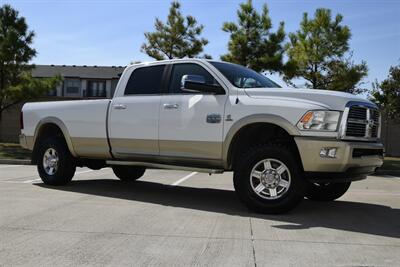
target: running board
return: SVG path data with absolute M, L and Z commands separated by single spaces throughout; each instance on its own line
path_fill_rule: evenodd
M 203 172 L 203 173 L 218 174 L 222 173 L 225 171 L 222 169 L 214 169 L 204 168 L 190 167 L 173 165 L 163 164 L 144 162 L 139 162 L 121 161 L 110 160 L 106 161 L 107 166 L 108 165 L 115 165 L 136 166 L 141 166 L 160 169 L 181 170 L 190 171 Z

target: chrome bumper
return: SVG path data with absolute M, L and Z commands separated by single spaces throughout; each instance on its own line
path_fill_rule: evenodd
M 308 137 L 295 137 L 295 141 L 298 147 L 303 166 L 305 172 L 321 173 L 325 172 L 332 173 L 344 173 L 350 170 L 358 169 L 361 170 L 372 170 L 383 165 L 383 156 L 381 155 L 353 156 L 354 149 L 358 149 L 376 151 L 383 150 L 384 146 L 380 143 L 356 142 L 351 142 L 338 140 L 320 139 Z M 321 157 L 320 154 L 321 149 L 326 147 L 333 148 L 337 148 L 336 155 L 334 158 Z

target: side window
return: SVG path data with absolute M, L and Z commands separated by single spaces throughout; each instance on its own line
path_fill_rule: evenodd
M 175 64 L 173 67 L 170 84 L 169 87 L 169 92 L 173 94 L 181 93 L 185 93 L 181 90 L 181 80 L 184 75 L 199 75 L 204 76 L 207 84 L 213 84 L 217 85 L 218 84 L 216 80 L 214 78 L 209 72 L 199 65 L 191 63 L 183 63 L 181 64 Z
M 142 67 L 134 70 L 130 77 L 125 90 L 125 95 L 151 94 L 161 94 L 162 79 L 165 65 L 158 65 L 156 66 Z

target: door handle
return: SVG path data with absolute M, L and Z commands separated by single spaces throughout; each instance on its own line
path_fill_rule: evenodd
M 177 104 L 165 104 L 163 105 L 164 109 L 178 109 L 179 107 L 179 105 Z
M 122 110 L 127 109 L 127 106 L 124 104 L 116 104 L 112 106 L 114 107 L 113 108 L 117 110 Z

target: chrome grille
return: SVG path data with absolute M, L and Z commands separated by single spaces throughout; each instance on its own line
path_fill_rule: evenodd
M 375 139 L 379 138 L 380 116 L 379 111 L 375 108 L 371 106 L 357 105 L 353 105 L 348 107 L 348 111 L 347 115 L 345 132 L 344 137 L 351 139 L 359 139 L 368 140 Z
M 348 122 L 346 132 L 346 136 L 361 137 L 365 137 L 366 129 L 366 125 L 364 124 L 354 123 Z
M 348 118 L 355 119 L 366 120 L 367 118 L 367 116 L 366 107 L 352 106 L 349 111 L 349 113 Z

